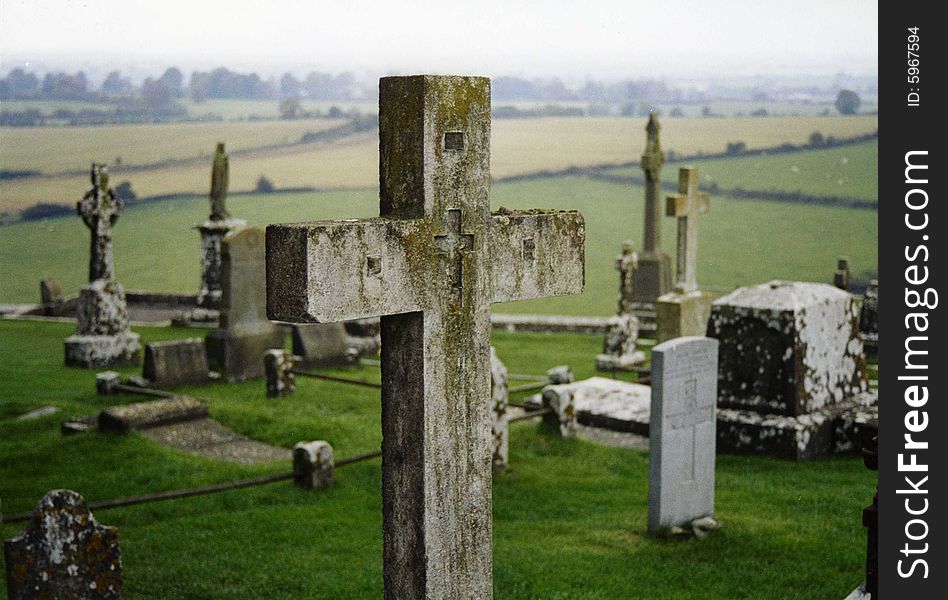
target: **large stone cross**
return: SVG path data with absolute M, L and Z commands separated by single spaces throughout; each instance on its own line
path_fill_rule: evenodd
M 660 127 L 654 112 L 651 112 L 646 128 L 647 136 L 646 148 L 641 158 L 641 166 L 646 176 L 646 201 L 644 251 L 649 253 L 661 251 L 660 194 L 660 173 L 665 160 L 665 156 L 661 148 L 659 137 Z
M 114 279 L 114 262 L 112 248 L 112 228 L 123 210 L 123 203 L 115 195 L 109 184 L 107 169 L 104 165 L 93 164 L 91 170 L 91 179 L 92 187 L 77 204 L 77 212 L 91 232 L 91 241 L 89 271 L 89 281 Z
M 277 225 L 267 227 L 267 285 L 269 318 L 285 321 L 337 321 L 381 315 L 383 469 L 382 473 L 385 598 L 483 599 L 492 597 L 490 318 L 490 303 L 577 293 L 583 290 L 585 226 L 581 214 L 571 211 L 490 212 L 490 84 L 487 78 L 417 76 L 380 79 L 380 218 Z
M 676 291 L 680 293 L 692 292 L 698 289 L 696 277 L 697 242 L 697 215 L 708 212 L 710 205 L 709 195 L 698 191 L 699 179 L 697 168 L 682 168 L 679 172 L 679 195 L 668 197 L 666 203 L 666 215 L 677 217 L 678 231 L 677 240 L 678 244 L 677 255 Z
M 225 203 L 229 182 L 229 161 L 228 156 L 225 151 L 224 143 L 219 142 L 217 145 L 213 162 L 210 193 L 211 209 L 210 219 L 215 221 L 222 220 L 227 220 L 230 216 L 225 207 Z

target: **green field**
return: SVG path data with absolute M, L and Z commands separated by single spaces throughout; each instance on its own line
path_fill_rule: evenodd
M 863 578 L 866 535 L 860 520 L 861 508 L 870 502 L 876 480 L 857 457 L 799 463 L 754 456 L 718 456 L 715 512 L 725 525 L 704 540 L 664 541 L 646 537 L 648 456 L 641 452 L 549 437 L 533 422 L 511 426 L 511 469 L 494 476 L 494 596 L 499 599 L 740 599 L 821 600 L 845 597 Z M 302 491 L 285 482 L 243 490 L 96 512 L 99 521 L 120 528 L 126 598 L 295 598 L 356 599 L 382 595 L 380 466 L 377 460 L 337 469 L 335 487 L 321 492 Z M 287 463 L 242 467 L 187 455 L 155 444 L 134 433 L 124 436 L 91 433 L 62 438 L 58 431 L 61 419 L 93 413 L 110 404 L 140 400 L 134 396 L 96 397 L 93 372 L 62 367 L 62 339 L 73 331 L 69 324 L 0 321 L 0 496 L 5 514 L 29 511 L 48 489 L 72 488 L 91 501 L 209 484 L 289 470 Z M 337 459 L 378 448 L 380 410 L 377 391 L 320 381 L 300 381 L 296 395 L 279 400 L 265 399 L 261 380 L 237 385 L 212 385 L 186 390 L 210 399 L 212 417 L 253 438 L 288 447 L 299 440 L 326 439 L 334 445 Z M 599 336 L 497 334 L 493 341 L 512 372 L 540 373 L 553 364 L 570 363 L 579 377 L 590 376 Z M 144 342 L 193 335 L 195 330 L 138 328 Z M 31 421 L 15 421 L 14 415 L 45 404 L 61 407 L 60 413 Z M 362 367 L 348 374 L 369 379 L 377 377 L 377 367 Z M 14 536 L 20 525 L 0 526 L 2 538 Z
M 838 254 L 848 254 L 854 275 L 866 277 L 877 270 L 877 219 L 874 211 L 712 197 L 712 210 L 700 218 L 698 279 L 707 290 L 720 292 L 777 278 L 830 282 Z M 587 290 L 583 295 L 498 305 L 497 311 L 604 315 L 613 313 L 617 283 L 613 260 L 624 239 L 631 238 L 640 248 L 643 225 L 643 188 L 574 177 L 561 177 L 492 186 L 492 207 L 579 209 L 587 220 Z M 117 276 L 128 290 L 196 292 L 199 281 L 199 235 L 190 227 L 207 217 L 207 199 L 192 197 L 152 203 L 128 209 L 118 222 L 114 234 Z M 0 231 L 0 303 L 38 302 L 38 281 L 46 276 L 58 279 L 67 293 L 75 293 L 85 280 L 89 232 L 76 216 L 5 226 Z M 378 198 L 374 190 L 242 196 L 229 199 L 229 211 L 254 225 L 320 219 L 377 216 Z M 664 248 L 673 253 L 675 241 L 675 220 L 666 218 L 663 224 Z
M 210 158 L 215 142 L 222 139 L 232 149 L 246 149 L 299 140 L 304 132 L 333 124 L 328 120 L 190 124 L 182 123 L 153 126 L 118 126 L 114 127 L 3 129 L 0 169 L 30 169 L 45 172 L 86 169 L 92 159 L 113 163 L 120 154 L 125 165 L 208 156 L 182 165 L 131 171 L 118 167 L 111 169 L 115 182 L 128 180 L 140 196 L 207 192 Z M 491 173 L 496 178 L 585 166 L 628 163 L 639 158 L 645 144 L 644 118 L 573 118 L 496 119 L 492 124 Z M 267 176 L 279 187 L 311 186 L 321 190 L 378 186 L 378 137 L 370 131 L 341 140 L 277 148 L 232 157 L 230 190 L 252 190 L 261 174 Z M 664 149 L 683 155 L 723 152 L 727 143 L 742 141 L 750 148 L 774 147 L 784 143 L 803 144 L 814 131 L 841 138 L 873 132 L 879 124 L 875 116 L 842 117 L 662 119 L 662 138 Z M 0 211 L 14 214 L 40 202 L 71 205 L 87 188 L 87 176 L 74 175 L 0 181 Z
M 867 143 L 830 149 L 737 158 L 691 161 L 687 164 L 700 169 L 702 186 L 715 183 L 724 189 L 742 188 L 748 190 L 799 192 L 810 195 L 829 196 L 842 196 L 876 201 L 878 197 L 878 140 Z M 636 167 L 609 170 L 611 174 L 641 176 L 641 170 Z M 664 177 L 672 179 L 675 165 L 667 165 Z

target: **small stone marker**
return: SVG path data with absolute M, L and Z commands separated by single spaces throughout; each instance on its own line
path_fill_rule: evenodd
M 194 227 L 201 233 L 201 257 L 202 261 L 201 284 L 197 298 L 197 309 L 191 316 L 197 320 L 215 320 L 222 295 L 222 240 L 230 232 L 246 225 L 244 220 L 232 218 L 225 207 L 225 203 L 229 181 L 229 160 L 222 143 L 218 143 L 213 161 L 210 192 L 211 212 L 207 220 Z
M 490 371 L 491 379 L 492 434 L 494 443 L 493 456 L 493 468 L 498 469 L 505 468 L 509 462 L 509 423 L 508 404 L 509 400 L 508 381 L 508 369 L 498 357 L 495 348 L 490 348 L 491 367 Z
M 197 338 L 154 342 L 146 346 L 143 370 L 143 376 L 148 382 L 148 387 L 161 388 L 169 388 L 179 386 L 204 384 L 210 380 L 208 363 L 204 340 Z
M 310 442 L 299 442 L 294 446 L 293 455 L 293 462 L 294 482 L 298 487 L 310 489 L 322 489 L 333 485 L 334 454 L 332 446 L 326 441 L 312 441 Z
M 266 379 L 266 389 L 268 397 L 281 397 L 291 395 L 295 390 L 295 376 L 291 370 L 295 368 L 296 357 L 288 351 L 280 349 L 269 349 L 264 354 L 264 367 Z
M 645 361 L 645 354 L 637 349 L 640 325 L 638 317 L 634 314 L 633 295 L 633 278 L 639 256 L 633 250 L 632 241 L 626 241 L 623 245 L 622 252 L 616 259 L 616 267 L 620 274 L 620 282 L 617 313 L 610 321 L 603 345 L 603 352 L 596 357 L 596 369 L 603 371 L 630 370 L 636 365 Z
M 65 340 L 65 362 L 67 366 L 91 367 L 138 364 L 141 347 L 138 334 L 130 332 L 124 289 L 114 278 L 114 265 L 112 249 L 112 228 L 122 212 L 123 204 L 109 186 L 107 171 L 104 166 L 93 164 L 91 172 L 92 187 L 77 205 L 77 212 L 92 233 L 89 270 L 89 283 L 81 288 L 77 313 L 77 333 Z
M 851 274 L 848 257 L 842 256 L 838 258 L 837 264 L 837 268 L 834 274 L 834 286 L 844 291 L 850 291 L 851 279 Z
M 103 410 L 98 416 L 98 426 L 101 431 L 110 431 L 123 433 L 133 429 L 144 429 L 204 418 L 208 416 L 208 408 L 206 404 L 195 398 L 183 396 L 145 402 L 114 406 Z
M 833 439 L 833 429 L 866 435 L 866 428 L 834 424 L 835 418 L 849 412 L 865 421 L 877 415 L 871 406 L 878 400 L 869 392 L 861 339 L 857 325 L 858 313 L 853 297 L 848 293 L 826 284 L 774 280 L 766 284 L 741 288 L 715 301 L 707 335 L 720 340 L 718 447 L 726 451 L 758 452 L 798 459 L 810 458 L 830 453 L 834 447 L 859 447 L 857 443 Z
M 717 375 L 718 340 L 702 337 L 681 337 L 656 345 L 652 351 L 652 389 L 649 449 L 649 496 L 648 529 L 653 532 L 689 525 L 697 519 L 714 516 Z
M 490 90 L 487 78 L 418 76 L 381 78 L 379 107 L 381 218 L 269 226 L 267 230 L 268 311 L 271 318 L 294 322 L 331 322 L 381 315 L 384 588 L 386 599 L 492 598 L 491 458 L 492 454 L 489 375 L 490 303 L 577 293 L 583 289 L 584 220 L 577 212 L 535 211 L 490 213 Z
M 711 297 L 709 293 L 699 290 L 696 278 L 697 252 L 697 227 L 698 215 L 705 213 L 709 210 L 710 203 L 708 195 L 698 191 L 699 179 L 698 169 L 682 168 L 679 172 L 679 192 L 677 196 L 667 197 L 666 214 L 677 218 L 678 238 L 676 283 L 674 291 L 659 297 L 656 306 L 656 339 L 659 343 L 676 337 L 705 335 L 711 308 Z
M 293 354 L 301 358 L 300 363 L 301 368 L 316 368 L 353 365 L 358 361 L 358 351 L 350 347 L 348 335 L 344 323 L 317 323 L 315 324 L 294 324 L 292 330 L 292 344 Z
M 647 137 L 646 148 L 641 158 L 641 166 L 646 179 L 645 191 L 644 248 L 638 258 L 638 267 L 632 274 L 631 300 L 636 302 L 651 303 L 671 290 L 671 277 L 670 258 L 661 247 L 661 231 L 660 206 L 661 182 L 660 173 L 665 160 L 659 138 L 660 126 L 654 111 L 650 116 L 646 127 Z
M 220 327 L 207 334 L 205 340 L 210 368 L 218 372 L 229 381 L 240 381 L 264 376 L 261 358 L 266 350 L 274 348 L 280 349 L 284 348 L 284 335 L 274 324 L 266 319 L 266 288 L 264 232 L 258 228 L 248 227 L 231 232 L 224 238 L 222 249 L 222 277 L 223 293 L 221 301 Z
M 72 599 L 120 599 L 123 591 L 121 555 L 117 528 L 99 525 L 92 515 L 82 497 L 71 490 L 56 490 L 48 493 L 39 502 L 31 520 L 19 535 L 5 541 L 4 549 L 9 600 L 33 600 L 39 598 Z

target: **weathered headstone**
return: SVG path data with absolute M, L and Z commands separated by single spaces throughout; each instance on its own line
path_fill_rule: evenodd
M 646 127 L 647 137 L 646 148 L 641 158 L 641 167 L 645 175 L 645 219 L 644 248 L 638 258 L 638 267 L 634 272 L 631 299 L 636 302 L 651 303 L 671 290 L 671 277 L 670 258 L 661 247 L 661 233 L 660 202 L 661 184 L 660 173 L 665 160 L 659 137 L 660 127 L 655 113 L 651 113 Z
M 509 399 L 508 380 L 508 372 L 506 367 L 498 357 L 495 348 L 491 346 L 490 353 L 491 400 L 493 450 L 493 468 L 498 469 L 506 468 L 509 461 L 509 424 L 508 403 Z
M 707 335 L 720 341 L 718 400 L 719 408 L 718 447 L 727 451 L 762 452 L 800 459 L 829 453 L 841 441 L 833 440 L 834 420 L 848 410 L 859 407 L 870 408 L 876 399 L 867 390 L 867 374 L 857 322 L 857 308 L 850 294 L 827 284 L 773 281 L 763 285 L 741 288 L 715 301 Z M 837 426 L 841 432 L 857 429 Z
M 91 232 L 89 283 L 81 288 L 77 314 L 76 334 L 65 339 L 65 362 L 67 366 L 91 367 L 138 364 L 141 347 L 138 334 L 130 332 L 124 289 L 114 278 L 114 266 L 112 248 L 112 228 L 123 210 L 123 203 L 109 186 L 107 171 L 104 166 L 93 164 L 91 172 L 92 187 L 77 205 L 77 212 Z
M 146 344 L 143 371 L 143 377 L 148 383 L 148 387 L 163 388 L 190 385 L 200 385 L 211 380 L 204 340 L 197 338 L 163 341 Z
M 488 598 L 492 597 L 491 441 L 489 336 L 491 303 L 580 292 L 583 286 L 584 221 L 577 212 L 542 211 L 489 213 L 490 88 L 487 78 L 418 76 L 382 78 L 380 82 L 380 218 L 269 226 L 267 230 L 268 306 L 270 318 L 294 322 L 330 322 L 381 315 L 384 588 L 386 598 Z
M 294 482 L 299 487 L 310 489 L 322 489 L 333 485 L 334 456 L 332 446 L 326 441 L 312 441 L 310 442 L 299 442 L 294 446 L 293 455 L 293 464 Z
M 264 368 L 266 380 L 267 397 L 281 397 L 291 395 L 295 390 L 295 376 L 293 372 L 296 362 L 296 357 L 292 353 L 282 349 L 269 349 L 264 354 Z
M 718 340 L 702 337 L 681 337 L 656 345 L 652 351 L 652 388 L 649 449 L 649 495 L 648 530 L 652 532 L 687 526 L 697 519 L 714 516 L 715 444 Z
M 674 290 L 660 297 L 656 304 L 656 339 L 659 343 L 676 337 L 704 335 L 711 309 L 711 295 L 699 289 L 696 278 L 697 252 L 697 227 L 698 215 L 708 212 L 710 204 L 708 195 L 698 191 L 699 179 L 697 168 L 682 168 L 679 172 L 679 192 L 677 196 L 667 197 L 666 214 L 677 218 L 678 238 L 676 280 Z
M 597 356 L 596 363 L 597 369 L 604 371 L 629 370 L 645 360 L 645 354 L 637 349 L 640 326 L 638 316 L 634 313 L 633 296 L 633 276 L 636 270 L 638 255 L 634 252 L 631 241 L 626 241 L 623 245 L 621 254 L 616 257 L 616 267 L 620 274 L 620 280 L 617 315 L 611 318 L 604 340 L 603 352 Z
M 210 195 L 211 211 L 209 217 L 202 223 L 193 227 L 201 233 L 201 283 L 197 299 L 197 310 L 190 316 L 195 320 L 212 321 L 216 319 L 222 295 L 222 242 L 225 236 L 235 229 L 245 226 L 246 221 L 231 217 L 225 206 L 229 180 L 229 160 L 224 147 L 224 143 L 218 143 L 216 149 L 212 167 Z
M 851 279 L 851 274 L 848 257 L 842 256 L 838 258 L 837 264 L 837 268 L 834 274 L 834 286 L 844 291 L 850 291 Z
M 293 354 L 300 357 L 300 367 L 305 368 L 316 368 L 353 365 L 358 361 L 358 350 L 350 346 L 350 338 L 343 323 L 317 323 L 315 324 L 294 324 L 292 328 L 292 346 Z
M 8 600 L 33 600 L 38 598 L 65 599 L 120 599 L 123 593 L 122 568 L 118 529 L 98 524 L 80 494 L 68 490 L 56 490 L 48 493 L 40 500 L 30 521 L 20 534 L 4 542 Z
M 869 281 L 869 285 L 864 295 L 860 311 L 859 323 L 859 327 L 864 343 L 866 354 L 870 356 L 875 356 L 878 354 L 879 332 L 878 293 L 878 281 L 874 279 Z
M 266 318 L 266 288 L 264 232 L 258 228 L 248 227 L 233 231 L 224 238 L 222 248 L 222 276 L 223 294 L 220 306 L 219 328 L 209 332 L 205 338 L 210 368 L 218 372 L 229 381 L 239 381 L 264 376 L 262 357 L 266 350 L 274 348 L 280 349 L 284 347 L 284 336 L 280 329 Z
M 40 281 L 40 290 L 41 304 L 46 305 L 59 303 L 63 301 L 62 289 L 57 280 L 49 278 Z

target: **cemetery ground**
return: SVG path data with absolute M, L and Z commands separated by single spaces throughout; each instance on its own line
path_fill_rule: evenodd
M 216 142 L 225 141 L 231 154 L 231 192 L 252 190 L 263 174 L 279 188 L 312 187 L 319 189 L 363 188 L 378 185 L 378 136 L 369 130 L 338 139 L 301 143 L 303 135 L 322 132 L 338 123 L 329 119 L 289 121 L 190 123 L 85 127 L 1 128 L 0 164 L 3 169 L 38 171 L 42 176 L 0 180 L 0 214 L 7 213 L 7 219 L 38 203 L 72 205 L 76 191 L 86 188 L 88 163 L 93 160 L 109 166 L 113 185 L 128 180 L 139 197 L 184 193 L 206 193 L 208 161 Z M 640 156 L 645 118 L 593 117 L 494 119 L 492 134 L 492 175 L 499 178 L 577 167 L 624 164 Z M 877 116 L 854 116 L 850 117 L 670 118 L 662 120 L 664 149 L 682 155 L 724 152 L 726 143 L 744 142 L 748 148 L 774 147 L 784 143 L 805 144 L 813 132 L 839 139 L 870 133 L 877 129 Z M 114 164 L 119 155 L 123 165 Z
M 877 268 L 875 241 L 877 228 L 876 211 L 826 206 L 733 199 L 712 195 L 713 210 L 702 217 L 698 273 L 703 285 L 717 295 L 739 287 L 779 278 L 830 283 L 837 255 L 848 254 L 854 276 L 865 281 Z M 498 305 L 501 312 L 610 316 L 615 311 L 616 273 L 612 264 L 623 239 L 630 238 L 641 249 L 643 191 L 641 187 L 569 176 L 492 185 L 493 207 L 534 208 L 538 203 L 551 208 L 576 208 L 584 214 L 587 223 L 586 272 L 587 288 L 583 295 Z M 193 293 L 199 283 L 198 236 L 191 226 L 204 220 L 207 210 L 207 198 L 195 195 L 130 207 L 114 235 L 117 275 L 127 290 L 138 290 Z M 75 249 L 88 246 L 88 231 L 74 215 L 6 226 L 0 229 L 0 256 L 5 257 L 4 275 L 0 283 L 0 301 L 7 303 L 37 302 L 39 278 L 55 277 L 70 296 L 84 283 L 87 256 Z M 377 191 L 368 189 L 332 192 L 230 196 L 230 211 L 257 227 L 276 222 L 375 216 L 378 209 Z M 675 242 L 675 219 L 663 218 L 663 237 L 667 248 Z M 671 178 L 675 169 L 666 167 L 666 179 Z
M 865 535 L 858 516 L 871 495 L 876 479 L 855 456 L 801 463 L 758 456 L 718 456 L 716 514 L 725 524 L 704 540 L 669 541 L 646 537 L 648 458 L 642 451 L 609 447 L 547 435 L 535 420 L 511 425 L 511 468 L 494 476 L 494 585 L 496 598 L 744 598 L 819 599 L 844 597 L 857 583 L 863 568 Z M 339 469 L 333 488 L 316 492 L 299 489 L 286 482 L 217 494 L 95 512 L 99 522 L 119 527 L 127 597 L 252 598 L 362 598 L 382 595 L 380 464 L 377 459 Z M 94 433 L 60 437 L 59 421 L 92 413 L 110 404 L 141 401 L 140 396 L 96 396 L 93 372 L 62 367 L 62 339 L 74 330 L 73 324 L 0 321 L 0 496 L 5 514 L 28 511 L 47 490 L 73 488 L 90 501 L 210 484 L 287 471 L 290 465 L 278 463 L 246 467 L 199 458 L 160 446 L 135 433 L 123 436 Z M 252 439 L 288 447 L 300 440 L 325 439 L 334 444 L 336 459 L 376 450 L 381 441 L 378 391 L 330 382 L 299 379 L 295 396 L 267 400 L 261 380 L 232 385 L 214 384 L 181 390 L 209 399 L 211 416 Z M 554 364 L 571 364 L 578 379 L 590 376 L 602 336 L 494 333 L 493 342 L 511 372 L 540 374 Z M 135 328 L 145 342 L 196 335 L 196 329 Z M 32 421 L 15 421 L 17 414 L 49 404 L 61 411 Z M 333 373 L 378 382 L 378 367 L 365 366 Z M 0 527 L 4 539 L 20 531 L 20 524 Z M 125 368 L 123 375 L 138 374 L 138 368 Z

